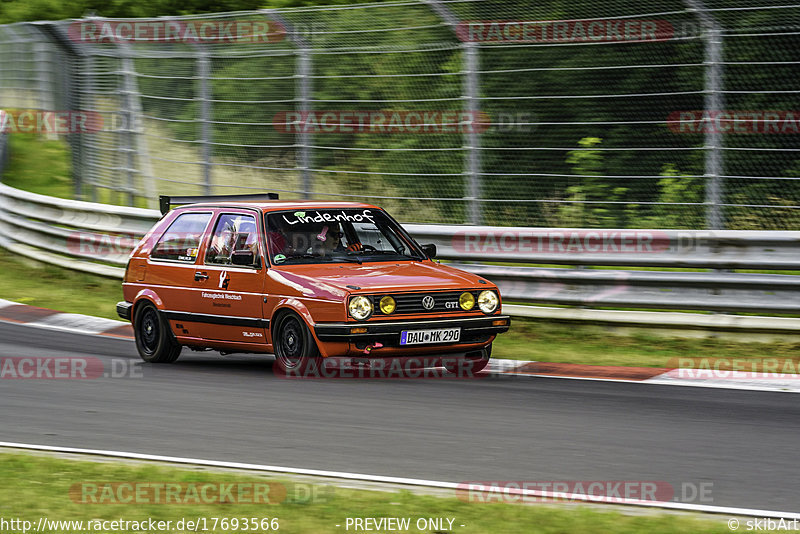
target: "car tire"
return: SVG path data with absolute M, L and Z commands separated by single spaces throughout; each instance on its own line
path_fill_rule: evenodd
M 140 356 L 144 361 L 151 363 L 171 363 L 177 360 L 181 352 L 181 346 L 174 338 L 168 323 L 154 305 L 146 302 L 136 307 L 133 325 L 136 346 Z
M 278 372 L 293 376 L 307 376 L 317 370 L 321 360 L 320 353 L 314 339 L 304 321 L 296 313 L 289 312 L 279 315 L 273 331 L 273 343 L 275 358 L 275 367 Z
M 491 357 L 492 347 L 491 344 L 481 350 L 482 356 L 478 359 L 473 359 L 463 360 L 456 363 L 445 363 L 445 368 L 448 372 L 466 377 L 474 376 L 485 368 L 488 364 Z

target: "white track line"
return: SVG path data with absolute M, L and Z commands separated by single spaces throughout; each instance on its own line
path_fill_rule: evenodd
M 167 456 L 138 453 L 29 444 L 9 442 L 0 442 L 0 447 L 31 450 L 100 456 L 206 466 L 234 469 L 293 474 L 352 480 L 466 491 L 465 484 L 417 479 L 288 467 Z M 746 516 L 764 518 L 800 519 L 800 513 L 732 507 L 723 507 L 697 504 L 655 501 L 638 501 L 620 502 L 616 499 L 591 495 L 573 494 L 570 499 L 592 503 L 622 505 L 721 514 L 732 516 Z M 552 492 L 511 488 L 503 489 L 504 493 L 520 497 L 550 498 L 554 497 Z
M 128 323 L 124 323 L 120 321 L 78 314 L 66 313 L 58 313 L 26 324 L 33 326 L 71 332 L 76 332 L 95 335 L 117 328 Z
M 687 379 L 683 380 L 673 379 L 665 379 L 660 375 L 649 379 L 637 380 L 609 378 L 571 376 L 529 373 L 521 372 L 506 372 L 497 374 L 525 377 L 546 378 L 608 382 L 668 386 L 700 387 L 718 389 L 728 389 L 750 391 L 788 393 L 800 393 L 800 380 L 791 387 L 784 384 L 771 385 L 769 380 L 763 380 L 764 385 L 753 385 L 753 381 L 746 384 L 732 380 L 720 380 L 716 382 L 705 380 L 697 380 Z
M 109 336 L 105 336 L 104 333 L 129 323 L 121 323 L 113 326 L 98 333 L 95 329 L 84 329 L 71 326 L 67 326 L 47 324 L 40 321 L 27 322 L 23 323 L 12 321 L 7 321 L 0 318 L 0 323 L 16 326 L 27 327 L 43 330 L 54 331 L 96 337 L 102 337 L 109 340 Z M 133 338 L 120 337 L 120 339 L 133 341 Z M 113 338 L 117 336 L 110 336 Z

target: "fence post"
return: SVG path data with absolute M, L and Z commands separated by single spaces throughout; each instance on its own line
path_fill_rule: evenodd
M 0 110 L 0 178 L 2 178 L 2 174 L 6 167 L 9 159 L 8 146 L 8 137 L 5 131 L 7 119 L 6 114 L 1 108 Z
M 86 173 L 87 177 L 85 181 L 89 188 L 89 199 L 93 202 L 97 202 L 98 198 L 97 170 L 94 164 L 95 154 L 90 143 L 82 136 L 81 144 L 82 164 L 82 170 Z M 81 101 L 85 109 L 97 109 L 94 89 L 95 83 L 94 69 L 95 69 L 95 57 L 90 53 L 85 56 L 82 64 L 84 71 L 82 86 L 80 91 L 81 95 Z M 81 190 L 81 199 L 86 198 Z M 76 188 L 79 187 L 76 183 Z
M 9 80 L 13 80 L 14 88 L 12 93 L 14 103 L 10 105 L 4 98 L 3 105 L 7 107 L 22 108 L 32 107 L 28 101 L 26 94 L 19 95 L 26 92 L 20 89 L 28 84 L 24 77 L 19 73 L 23 70 L 19 68 L 19 63 L 16 64 L 18 68 L 9 70 L 3 72 L 4 77 Z M 19 62 L 19 56 L 25 53 L 25 47 L 28 43 L 28 40 L 22 38 L 12 25 L 3 25 L 4 32 L 10 32 L 13 38 L 7 42 L 14 43 L 16 58 Z
M 124 121 L 120 132 L 124 140 L 124 150 L 125 172 L 127 179 L 127 193 L 128 205 L 135 206 L 135 180 L 134 175 L 135 171 L 134 156 L 135 151 L 133 118 L 134 120 L 133 105 L 133 85 L 132 80 L 134 69 L 132 58 L 127 44 L 123 43 L 120 46 L 120 50 L 123 80 L 123 88 L 122 92 L 123 100 L 123 111 L 122 115 Z
M 96 102 L 92 100 L 94 94 L 94 58 L 91 54 L 91 49 L 71 39 L 62 26 L 73 23 L 67 21 L 66 23 L 50 22 L 30 23 L 39 33 L 41 39 L 52 46 L 55 56 L 53 64 L 60 67 L 57 86 L 62 92 L 58 101 L 54 100 L 52 106 L 71 111 L 84 111 L 93 110 L 98 113 Z M 71 148 L 72 171 L 75 199 L 86 199 L 85 187 L 88 187 L 92 201 L 97 201 L 97 191 L 96 168 L 92 161 L 93 153 L 93 145 L 86 133 L 66 136 Z M 60 96 L 54 92 L 54 98 Z
M 723 229 L 725 225 L 724 216 L 721 208 L 723 192 L 723 135 L 718 126 L 706 134 L 706 173 L 707 178 L 706 202 L 708 206 L 707 223 L 708 229 Z M 722 32 L 715 22 L 712 27 L 707 30 L 707 49 L 706 62 L 708 66 L 706 82 L 706 113 L 715 119 L 711 124 L 717 124 L 716 120 L 719 116 L 724 104 L 720 86 L 722 82 Z
M 480 225 L 482 221 L 482 213 L 480 201 L 482 185 L 481 180 L 481 166 L 480 137 L 477 131 L 479 106 L 478 94 L 479 90 L 479 61 L 477 44 L 459 38 L 462 48 L 462 65 L 464 110 L 469 118 L 471 124 L 459 124 L 464 129 L 465 168 L 464 173 L 466 181 L 467 222 L 474 225 Z M 450 26 L 454 34 L 458 37 L 457 27 L 460 21 L 456 15 L 445 5 L 439 0 L 424 0 L 438 16 Z
M 37 90 L 38 95 L 37 104 L 40 110 L 45 111 L 54 111 L 53 101 L 52 86 L 50 75 L 50 69 L 52 65 L 48 59 L 48 44 L 42 40 L 36 40 L 33 44 L 34 56 L 36 64 Z M 58 137 L 51 133 L 47 137 L 51 139 Z
M 463 50 L 464 56 L 464 90 L 466 101 L 466 110 L 471 122 L 467 127 L 466 136 L 466 161 L 467 188 L 469 204 L 468 213 L 468 223 L 479 226 L 482 222 L 481 204 L 479 200 L 481 195 L 481 186 L 480 171 L 481 167 L 480 140 L 477 131 L 478 107 L 478 55 L 475 43 L 465 42 Z
M 310 149 L 311 141 L 309 128 L 306 127 L 306 122 L 310 108 L 311 81 L 310 77 L 311 69 L 311 60 L 309 50 L 302 46 L 298 51 L 297 78 L 297 89 L 298 99 L 297 106 L 301 119 L 299 140 L 298 166 L 302 176 L 303 198 L 311 198 L 313 186 L 310 172 L 311 160 Z
M 296 83 L 295 88 L 295 101 L 296 109 L 300 114 L 299 134 L 297 139 L 296 168 L 301 175 L 303 198 L 311 198 L 314 186 L 311 174 L 311 133 L 305 124 L 310 110 L 313 90 L 311 79 L 312 70 L 311 43 L 299 33 L 292 23 L 279 12 L 274 10 L 262 10 L 262 13 L 282 26 L 289 40 L 297 44 L 297 60 L 295 68 Z
M 197 66 L 198 77 L 200 82 L 199 91 L 201 130 L 202 156 L 203 165 L 204 195 L 211 195 L 213 187 L 211 173 L 211 139 L 212 135 L 211 128 L 211 102 L 210 73 L 210 59 L 207 51 L 202 45 L 198 45 Z
M 708 11 L 702 0 L 685 0 L 686 5 L 696 13 L 704 29 L 706 73 L 704 87 L 705 94 L 704 109 L 705 116 L 709 118 L 713 127 L 706 129 L 704 142 L 706 191 L 705 202 L 707 207 L 706 224 L 708 229 L 724 229 L 725 222 L 721 207 L 723 194 L 724 161 L 723 156 L 723 135 L 720 130 L 718 121 L 719 115 L 724 106 L 723 96 L 721 92 L 723 76 L 722 51 L 722 27 Z
M 72 51 L 66 52 L 59 47 L 59 56 L 62 70 L 65 108 L 70 110 L 83 111 L 88 107 L 85 103 L 81 93 L 78 78 L 75 74 L 79 70 L 79 66 L 84 66 L 89 56 L 77 55 Z M 78 200 L 86 200 L 84 173 L 87 167 L 84 160 L 86 152 L 85 146 L 80 136 L 71 136 L 69 143 L 71 150 L 71 157 L 74 198 Z M 84 76 L 89 77 L 89 72 Z

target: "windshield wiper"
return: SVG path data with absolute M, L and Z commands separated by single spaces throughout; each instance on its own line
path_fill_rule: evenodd
M 354 262 L 359 264 L 363 264 L 362 258 L 359 256 L 348 256 L 350 255 L 346 256 L 334 257 L 335 260 L 341 260 L 349 262 Z

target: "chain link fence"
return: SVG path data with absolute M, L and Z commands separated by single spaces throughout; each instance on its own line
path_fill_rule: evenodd
M 472 0 L 399 1 L 371 4 L 313 7 L 168 18 L 123 20 L 94 18 L 0 26 L 0 107 L 9 111 L 12 131 L 27 131 L 22 110 L 69 112 L 50 135 L 63 135 L 70 145 L 77 198 L 153 206 L 157 195 L 277 191 L 287 198 L 363 200 L 383 205 L 404 221 L 552 227 L 799 229 L 800 111 L 800 5 L 769 0 L 683 0 L 539 2 Z

